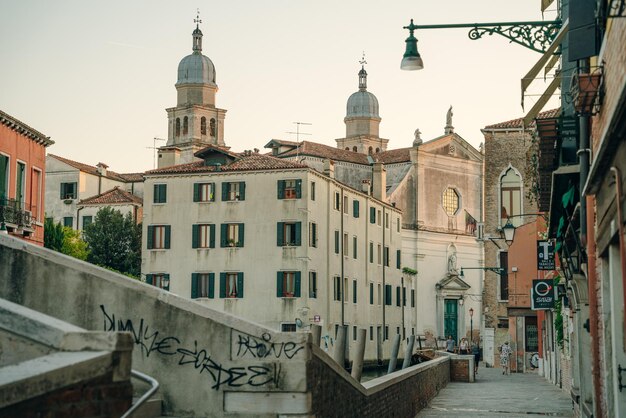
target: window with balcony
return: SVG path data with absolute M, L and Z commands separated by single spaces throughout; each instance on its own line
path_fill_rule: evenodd
M 198 249 L 207 248 L 215 248 L 215 224 L 192 224 L 192 248 Z
M 220 298 L 243 298 L 244 294 L 244 276 L 243 272 L 221 272 L 220 275 Z
M 166 203 L 167 199 L 167 185 L 165 184 L 155 184 L 154 186 L 154 190 L 153 203 Z
M 171 231 L 171 225 L 149 225 L 147 228 L 147 249 L 170 249 Z
M 277 222 L 277 246 L 301 246 L 301 222 Z
M 191 290 L 191 299 L 200 298 L 214 298 L 215 280 L 215 273 L 192 273 Z
M 245 200 L 245 182 L 226 182 L 222 184 L 222 201 L 241 201 Z
M 67 183 L 61 183 L 60 186 L 60 198 L 64 200 L 69 199 L 76 199 L 77 197 L 77 183 L 75 182 L 71 182 Z
M 227 224 L 221 224 L 221 248 L 230 247 L 244 247 L 244 223 L 229 223 Z
M 277 297 L 284 298 L 301 297 L 301 272 L 297 271 L 282 271 L 277 273 Z
M 194 183 L 193 188 L 193 202 L 215 202 L 215 183 Z
M 23 208 L 25 203 L 26 185 L 26 164 L 21 162 L 17 162 L 16 181 L 16 194 L 15 199 L 17 203 L 19 208 Z
M 293 179 L 291 180 L 278 180 L 277 184 L 278 192 L 278 199 L 301 199 L 301 189 L 302 181 L 298 179 Z

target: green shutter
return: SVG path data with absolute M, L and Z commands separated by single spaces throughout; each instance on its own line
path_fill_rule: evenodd
M 301 222 L 296 222 L 295 225 L 295 244 L 296 246 L 300 246 L 301 244 Z
M 284 246 L 284 222 L 278 222 L 277 225 L 277 246 L 281 246 L 280 247 Z
M 2 181 L 1 185 L 4 186 L 6 182 L 6 164 L 0 175 L 2 175 Z M 60 186 L 60 198 L 63 199 L 64 199 L 65 195 L 64 190 L 65 183 L 61 183 Z M 6 191 L 7 195 L 8 195 L 8 190 Z
M 220 275 L 220 298 L 225 298 L 226 296 L 226 274 L 225 272 L 221 272 Z
M 241 201 L 245 200 L 245 182 L 239 182 L 239 200 Z
M 401 267 L 401 250 L 397 250 L 397 266 L 396 264 L 397 269 L 400 269 Z
M 223 182 L 222 185 L 222 201 L 228 201 L 228 200 L 229 182 Z
M 400 306 L 401 304 L 401 294 L 400 287 L 398 286 L 396 286 L 396 306 Z
M 283 272 L 278 271 L 280 272 L 277 272 L 276 280 L 277 278 L 276 285 L 277 283 L 276 289 L 277 293 L 277 297 L 283 297 Z
M 222 224 L 220 225 L 221 233 L 220 239 L 221 243 L 220 242 L 222 248 L 223 248 L 228 246 L 227 237 L 227 232 L 228 224 Z
M 277 184 L 278 192 L 278 199 L 284 199 L 285 183 L 285 181 L 283 180 L 278 180 Z
M 163 288 L 163 290 L 169 291 L 170 275 L 168 274 L 163 274 L 163 280 L 167 282 L 168 283 L 166 287 L 165 285 Z
M 371 207 L 370 210 L 370 222 L 371 224 L 375 224 L 376 210 L 374 207 Z
M 411 307 L 415 307 L 415 290 L 413 289 L 411 289 Z
M 359 218 L 359 202 L 358 200 L 354 200 L 353 203 L 353 214 L 354 218 Z
M 373 244 L 374 243 L 370 242 L 369 247 L 369 262 L 372 263 L 373 263 Z
M 373 304 L 374 302 L 374 284 L 372 283 L 370 283 L 370 304 Z
M 385 285 L 385 305 L 391 305 L 392 294 L 392 290 L 391 285 Z
M 191 298 L 194 299 L 198 297 L 198 274 L 196 273 L 192 273 L 191 276 Z
M 209 231 L 210 235 L 209 240 L 209 247 L 211 248 L 215 248 L 215 224 L 210 224 L 209 227 Z
M 244 296 L 244 274 L 243 272 L 239 272 L 238 274 L 237 272 L 237 297 L 239 298 L 243 298 Z
M 194 248 L 195 249 L 199 247 L 199 229 L 200 225 L 194 224 L 192 226 L 192 248 Z
M 335 243 L 335 253 L 338 254 L 339 254 L 339 231 L 335 231 L 334 233 Z
M 353 284 L 353 303 L 357 303 L 357 283 L 354 279 Z
M 153 249 L 154 243 L 154 226 L 148 226 L 147 229 L 147 249 Z
M 302 195 L 302 180 L 296 180 L 296 198 L 300 199 Z
M 209 273 L 208 293 L 208 297 L 212 299 L 214 298 L 215 277 L 215 273 Z
M 301 273 L 302 272 L 298 271 L 296 272 L 295 273 L 295 279 L 294 296 L 296 297 L 300 297 L 301 295 Z
M 171 226 L 166 224 L 165 229 L 165 230 L 164 248 L 168 249 L 170 248 L 171 234 Z
M 167 202 L 167 186 L 168 185 L 164 184 L 162 185 L 161 186 L 161 202 L 163 203 Z
M 238 239 L 239 247 L 243 247 L 244 245 L 244 223 L 241 223 L 237 225 L 239 225 L 238 232 Z
M 209 193 L 208 200 L 214 202 L 215 200 L 215 183 L 209 183 Z
M 356 259 L 357 259 L 358 252 L 357 237 L 353 237 L 353 258 Z
M 194 183 L 193 186 L 193 202 L 199 202 L 200 200 L 200 184 L 198 183 Z
M 146 283 L 152 285 L 153 283 L 153 275 L 151 274 L 146 274 Z
M 402 304 L 401 304 L 403 307 L 406 306 L 406 287 L 403 287 L 402 290 Z

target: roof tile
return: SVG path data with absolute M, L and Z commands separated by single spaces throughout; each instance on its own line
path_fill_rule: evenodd
M 98 195 L 82 200 L 77 204 L 82 205 L 94 205 L 123 204 L 133 204 L 133 203 L 141 205 L 143 201 L 142 199 L 126 191 L 119 189 L 119 186 Z

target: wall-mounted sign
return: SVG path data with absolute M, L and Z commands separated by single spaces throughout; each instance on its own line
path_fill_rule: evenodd
M 546 310 L 554 308 L 555 302 L 555 291 L 554 284 L 552 279 L 541 279 L 537 280 L 533 280 L 531 292 L 531 310 Z
M 537 270 L 555 270 L 555 259 L 554 242 L 551 240 L 537 240 Z
M 320 315 L 314 315 L 314 321 L 315 323 L 319 323 L 321 318 L 320 319 Z

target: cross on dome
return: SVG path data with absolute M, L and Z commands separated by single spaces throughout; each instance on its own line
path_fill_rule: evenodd
M 197 14 L 195 20 L 194 18 L 194 23 L 198 24 L 197 25 L 197 28 L 199 28 L 199 23 L 202 23 L 202 21 L 199 17 L 199 7 L 197 10 Z

